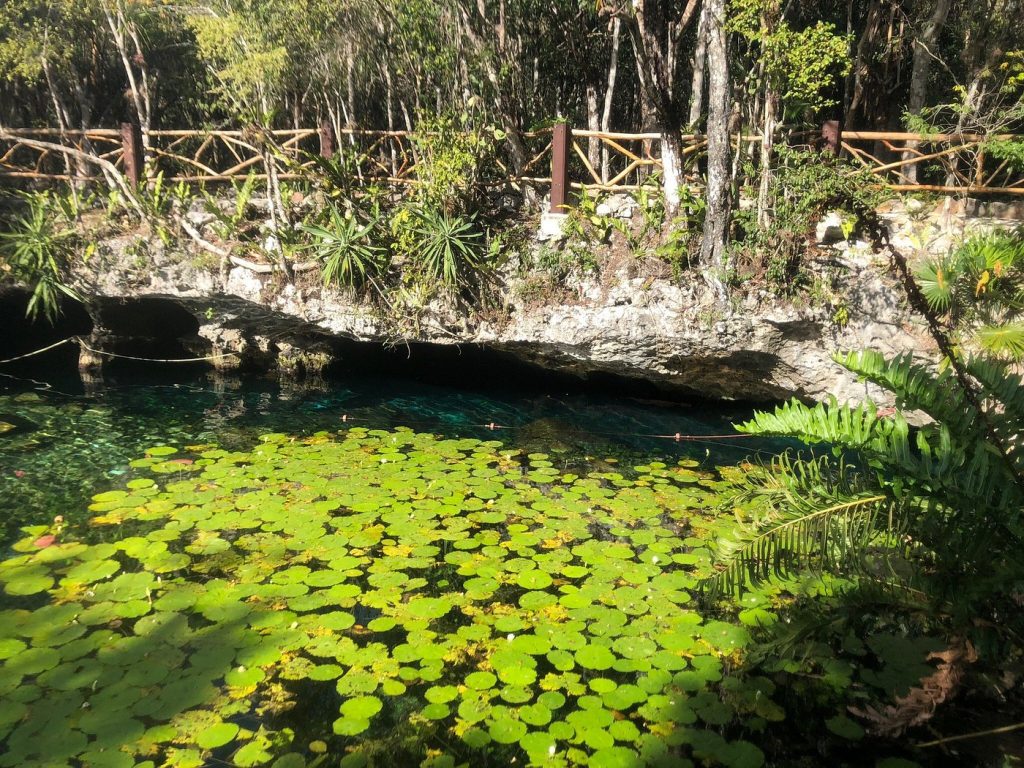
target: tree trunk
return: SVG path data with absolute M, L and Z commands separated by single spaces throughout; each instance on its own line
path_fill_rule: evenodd
M 924 22 L 920 31 L 915 37 L 914 44 L 913 62 L 908 101 L 908 112 L 913 115 L 919 115 L 926 102 L 928 83 L 932 59 L 935 54 L 934 49 L 951 8 L 952 0 L 936 0 L 932 13 Z M 918 176 L 918 165 L 911 165 L 904 168 L 904 174 L 910 183 L 916 183 Z M 905 161 L 915 156 L 915 151 L 909 151 L 902 156 Z M 908 142 L 908 149 L 915 150 L 918 142 Z
M 709 11 L 710 3 L 705 3 L 702 7 L 698 25 L 695 48 L 692 61 L 693 62 L 688 125 L 695 131 L 700 122 L 703 110 L 703 98 L 706 75 L 707 45 L 708 26 L 707 17 Z
M 141 128 L 144 153 L 144 167 L 151 163 L 149 134 L 151 126 L 150 111 L 151 98 L 150 97 L 144 56 L 141 47 L 141 43 L 133 22 L 127 18 L 123 7 L 119 2 L 113 10 L 104 2 L 103 10 L 110 32 L 121 61 L 129 86 L 129 92 L 138 123 Z M 129 52 L 126 35 L 130 36 L 134 45 L 134 53 Z M 140 67 L 140 76 L 136 77 L 134 64 Z
M 671 24 L 668 3 L 664 0 L 633 0 L 631 14 L 624 17 L 630 22 L 630 30 L 639 76 L 647 98 L 657 118 L 663 153 L 668 153 L 663 159 L 663 188 L 666 211 L 670 216 L 674 214 L 680 202 L 679 193 L 682 183 L 681 148 L 681 111 L 678 95 L 675 90 L 672 64 L 676 59 L 676 52 L 682 32 L 691 20 L 698 0 L 688 0 L 679 23 Z
M 621 31 L 621 19 L 617 17 L 612 21 L 612 45 L 601 122 L 601 130 L 605 132 L 609 131 L 617 73 Z M 610 177 L 610 160 L 608 148 L 602 142 L 601 161 L 601 180 L 606 183 Z
M 353 45 L 348 41 L 346 49 L 346 90 L 347 96 L 346 127 L 353 128 L 356 126 L 356 115 L 354 73 L 355 65 L 354 60 Z
M 730 142 L 729 125 L 730 84 L 729 79 L 728 42 L 725 26 L 725 0 L 706 0 L 708 7 L 708 44 L 707 49 L 709 114 L 707 124 L 708 154 L 705 221 L 701 249 L 701 257 L 704 264 L 716 268 L 724 267 L 727 228 L 730 214 L 729 173 Z
M 772 217 L 771 210 L 771 190 L 773 174 L 772 165 L 772 158 L 779 100 L 779 94 L 769 85 L 765 93 L 765 99 L 762 130 L 759 191 L 757 205 L 757 219 L 759 228 L 764 229 L 770 226 Z
M 598 95 L 596 85 L 588 84 L 586 88 L 587 116 L 589 131 L 600 131 L 600 119 Z M 602 143 L 598 138 L 591 136 L 588 140 L 587 158 L 591 168 L 596 170 L 600 163 L 600 148 Z
M 663 190 L 667 208 L 672 211 L 678 208 L 681 199 L 682 177 L 683 179 L 682 167 L 683 159 L 681 134 L 677 131 L 663 132 L 661 140 L 661 156 L 663 168 Z

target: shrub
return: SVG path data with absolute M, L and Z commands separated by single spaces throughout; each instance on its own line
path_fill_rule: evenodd
M 471 110 L 455 116 L 444 115 L 432 118 L 421 117 L 418 128 L 412 138 L 416 151 L 416 194 L 421 204 L 449 213 L 462 212 L 478 208 L 477 187 L 493 159 L 496 138 L 501 134 L 492 127 L 482 125 L 481 117 Z
M 734 218 L 735 233 L 731 247 L 731 255 L 737 271 L 765 278 L 769 286 L 781 293 L 792 293 L 803 286 L 803 260 L 812 241 L 814 226 L 824 213 L 833 210 L 839 210 L 852 221 L 851 234 L 858 228 L 864 213 L 873 210 L 885 198 L 874 177 L 840 160 L 814 152 L 784 147 L 778 147 L 778 166 L 774 170 L 770 192 L 773 214 L 771 224 L 764 228 L 758 226 L 756 210 L 738 210 Z

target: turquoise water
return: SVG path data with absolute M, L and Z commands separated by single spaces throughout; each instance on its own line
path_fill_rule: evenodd
M 0 539 L 8 539 L 20 525 L 49 522 L 59 514 L 72 521 L 84 515 L 89 496 L 123 484 L 130 473 L 129 462 L 152 446 L 214 443 L 229 449 L 248 449 L 262 432 L 281 432 L 302 435 L 354 425 L 384 428 L 403 426 L 452 437 L 470 436 L 501 440 L 507 444 L 551 453 L 567 466 L 583 460 L 657 459 L 691 457 L 709 465 L 732 464 L 780 444 L 712 437 L 733 434 L 732 424 L 749 416 L 749 406 L 699 403 L 687 405 L 657 403 L 613 396 L 545 391 L 478 390 L 426 384 L 408 378 L 379 376 L 351 377 L 306 387 L 258 377 L 225 379 L 205 372 L 184 374 L 164 369 L 111 378 L 101 387 L 85 392 L 78 380 L 41 382 L 0 377 L 0 419 L 16 427 L 0 434 L 0 497 L 5 511 L 0 518 Z M 699 439 L 678 441 L 668 437 L 678 433 Z

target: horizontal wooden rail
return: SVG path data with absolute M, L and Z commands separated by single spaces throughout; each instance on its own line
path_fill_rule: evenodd
M 0 179 L 64 182 L 98 180 L 103 176 L 83 177 L 81 169 L 67 166 L 70 150 L 108 161 L 136 185 L 162 174 L 165 181 L 201 184 L 265 178 L 265 153 L 269 144 L 283 180 L 299 180 L 315 173 L 310 155 L 344 159 L 338 167 L 350 170 L 355 184 L 377 183 L 401 186 L 417 183 L 415 131 L 349 128 L 335 129 L 326 122 L 315 128 L 262 129 L 237 127 L 151 130 L 144 134 L 131 127 L 76 129 L 33 127 L 0 130 Z M 902 131 L 845 130 L 834 120 L 819 133 L 786 126 L 778 144 L 825 148 L 846 157 L 854 167 L 877 178 L 878 185 L 898 192 L 918 191 L 957 194 L 1024 195 L 1024 176 L 1008 162 L 986 155 L 987 141 L 1024 140 L 1018 134 L 981 135 L 969 132 L 928 134 Z M 501 178 L 486 184 L 553 188 L 553 207 L 570 189 L 634 190 L 661 167 L 661 133 L 577 130 L 561 123 L 521 133 L 527 156 L 517 164 L 497 158 Z M 688 178 L 699 178 L 707 137 L 689 132 L 681 135 L 682 158 Z M 733 134 L 733 147 L 749 147 L 762 141 L 761 135 Z

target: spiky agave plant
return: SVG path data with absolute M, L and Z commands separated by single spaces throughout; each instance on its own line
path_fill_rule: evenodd
M 426 206 L 414 210 L 411 231 L 417 266 L 423 277 L 449 291 L 454 291 L 471 285 L 483 275 L 485 266 L 484 236 L 474 217 L 453 214 Z
M 387 249 L 377 243 L 377 223 L 375 219 L 362 224 L 351 211 L 343 212 L 332 203 L 327 206 L 327 223 L 323 225 L 301 224 L 300 229 L 311 236 L 311 242 L 305 247 L 312 251 L 322 263 L 322 277 L 326 285 L 336 283 L 346 287 L 359 288 L 386 270 L 389 262 Z
M 969 375 L 969 391 L 952 367 L 939 371 L 914 363 L 908 355 L 889 360 L 874 352 L 859 352 L 836 358 L 845 368 L 896 395 L 897 409 L 887 414 L 871 403 L 848 405 L 830 402 L 810 407 L 794 400 L 770 413 L 758 413 L 739 429 L 752 434 L 795 437 L 831 448 L 818 457 L 784 455 L 760 471 L 752 472 L 741 492 L 739 508 L 745 509 L 733 531 L 719 543 L 721 570 L 708 584 L 713 589 L 735 589 L 744 584 L 807 569 L 838 571 L 892 587 L 920 589 L 947 613 L 960 611 L 963 622 L 984 615 L 987 621 L 1004 620 L 1009 593 L 1024 580 L 1021 546 L 1024 541 L 1024 448 L 1018 439 L 1024 426 L 1024 388 L 1020 378 L 999 362 L 984 358 L 962 360 L 959 367 Z M 903 413 L 920 411 L 932 420 L 921 427 L 911 428 Z

